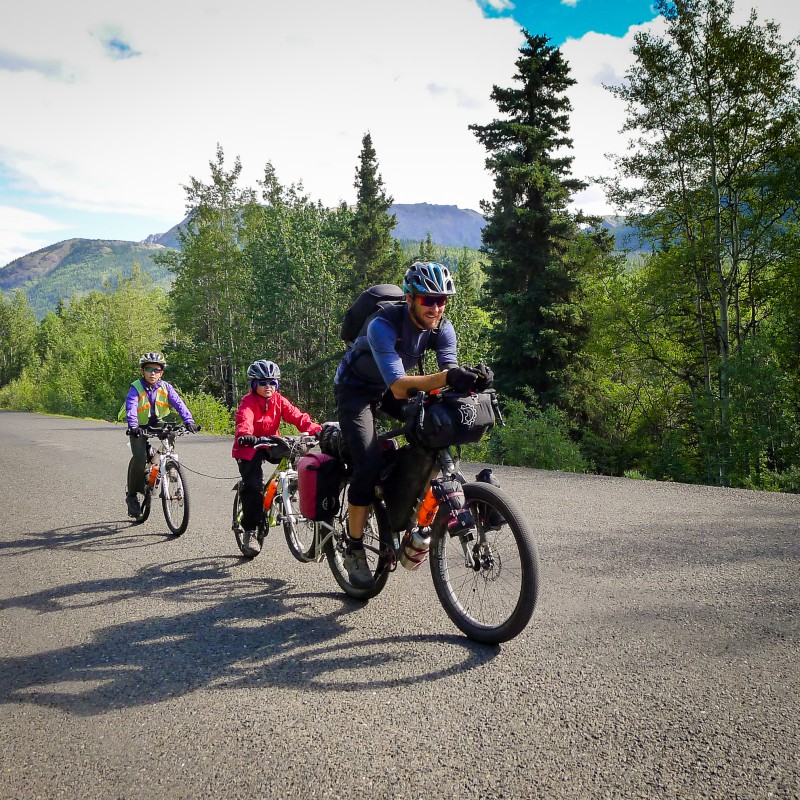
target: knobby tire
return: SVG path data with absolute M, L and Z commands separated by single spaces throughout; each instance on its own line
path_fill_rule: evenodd
M 509 640 L 521 633 L 530 620 L 537 602 L 539 583 L 538 553 L 531 530 L 517 503 L 500 489 L 490 484 L 475 481 L 464 485 L 465 500 L 473 515 L 478 530 L 485 531 L 486 544 L 478 548 L 478 537 L 469 543 L 469 550 L 479 555 L 479 569 L 467 565 L 460 537 L 450 535 L 446 527 L 444 514 L 440 511 L 433 528 L 430 555 L 430 565 L 434 586 L 441 603 L 453 623 L 472 640 L 488 644 L 498 644 Z M 489 530 L 493 522 L 500 525 L 500 530 Z

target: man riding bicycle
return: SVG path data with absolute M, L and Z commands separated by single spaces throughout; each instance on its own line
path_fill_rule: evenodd
M 473 387 L 484 388 L 490 379 L 471 368 L 458 366 L 456 334 L 452 323 L 444 317 L 446 303 L 456 292 L 454 280 L 446 267 L 434 262 L 415 262 L 405 273 L 403 289 L 406 303 L 382 308 L 369 323 L 365 334 L 358 337 L 339 365 L 333 382 L 338 417 L 343 438 L 350 454 L 353 471 L 348 490 L 349 537 L 345 564 L 353 586 L 367 589 L 373 586 L 374 580 L 367 563 L 363 542 L 364 526 L 374 497 L 380 469 L 381 451 L 375 424 L 377 409 L 401 420 L 409 389 L 428 392 L 448 385 L 456 391 L 466 391 Z M 435 352 L 439 371 L 431 374 L 408 375 L 406 371 L 417 365 L 421 372 L 424 355 L 429 348 Z

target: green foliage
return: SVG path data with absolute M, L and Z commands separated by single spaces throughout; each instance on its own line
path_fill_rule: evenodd
M 120 405 L 138 368 L 138 358 L 141 352 L 160 349 L 166 323 L 160 319 L 159 308 L 166 304 L 162 290 L 151 286 L 148 277 L 135 269 L 132 279 L 120 279 L 115 290 L 95 291 L 75 299 L 68 305 L 61 305 L 57 314 L 51 312 L 41 321 L 36 333 L 35 357 L 18 378 L 3 389 L 2 402 L 8 406 L 92 418 L 115 419 Z
M 592 468 L 582 455 L 577 444 L 570 439 L 568 422 L 564 413 L 552 406 L 540 410 L 528 392 L 529 404 L 515 399 L 507 400 L 505 411 L 505 427 L 495 426 L 490 435 L 486 452 L 489 460 L 493 463 L 572 472 L 587 472 Z
M 636 144 L 617 160 L 617 177 L 607 182 L 611 202 L 626 209 L 656 251 L 629 284 L 631 297 L 625 302 L 626 348 L 650 387 L 656 382 L 666 388 L 664 409 L 650 408 L 663 435 L 662 447 L 670 446 L 674 456 L 658 466 L 672 477 L 736 485 L 758 480 L 776 447 L 769 442 L 783 414 L 793 417 L 781 368 L 796 373 L 796 360 L 773 358 L 772 381 L 760 372 L 751 354 L 758 349 L 763 364 L 765 340 L 780 341 L 770 334 L 772 308 L 784 310 L 795 301 L 779 299 L 773 288 L 786 280 L 796 262 L 795 222 L 800 181 L 795 159 L 800 149 L 800 107 L 796 85 L 795 43 L 781 43 L 775 24 L 758 25 L 754 13 L 743 27 L 732 26 L 733 0 L 661 0 L 658 5 L 666 20 L 666 36 L 638 33 L 633 51 L 636 60 L 625 81 L 610 90 L 628 104 L 627 130 L 637 134 Z M 776 386 L 783 386 L 781 400 L 774 396 Z
M 232 410 L 228 408 L 216 398 L 209 394 L 202 392 L 193 393 L 189 392 L 181 395 L 197 424 L 201 426 L 203 432 L 207 433 L 232 436 L 235 429 L 234 416 Z
M 17 291 L 7 301 L 0 290 L 0 340 L 3 344 L 0 350 L 0 388 L 19 377 L 26 365 L 30 362 L 34 352 L 36 324 L 34 313 L 28 305 L 24 295 L 21 291 Z

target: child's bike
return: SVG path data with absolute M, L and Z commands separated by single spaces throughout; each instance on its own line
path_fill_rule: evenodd
M 266 460 L 276 466 L 271 476 L 265 481 L 262 493 L 262 512 L 255 532 L 260 547 L 263 543 L 271 527 L 283 525 L 286 539 L 290 549 L 294 553 L 295 527 L 306 524 L 299 511 L 297 461 L 317 444 L 317 436 L 309 434 L 259 437 L 255 445 L 255 450 L 267 450 Z M 251 559 L 259 554 L 255 551 L 244 547 L 241 498 L 242 480 L 238 480 L 233 489 L 235 493 L 232 514 L 232 527 L 238 548 L 245 557 Z
M 176 437 L 186 434 L 187 430 L 182 424 L 166 423 L 158 427 L 148 427 L 144 429 L 147 440 L 147 459 L 145 467 L 145 491 L 139 494 L 141 513 L 132 519 L 136 525 L 147 520 L 150 514 L 153 494 L 157 492 L 160 494 L 164 516 L 168 527 L 173 535 L 180 536 L 187 530 L 189 519 L 189 496 L 185 471 L 174 448 Z M 154 439 L 159 439 L 159 445 L 154 448 L 149 442 Z

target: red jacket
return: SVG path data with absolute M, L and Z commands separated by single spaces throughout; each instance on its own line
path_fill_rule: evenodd
M 301 411 L 288 400 L 276 391 L 269 400 L 251 391 L 242 398 L 235 416 L 236 427 L 232 455 L 236 459 L 252 460 L 256 451 L 252 446 L 242 446 L 237 443 L 238 437 L 244 435 L 269 436 L 278 434 L 281 419 L 298 428 L 301 432 L 316 433 L 322 429 L 321 425 L 313 421 L 309 415 Z

